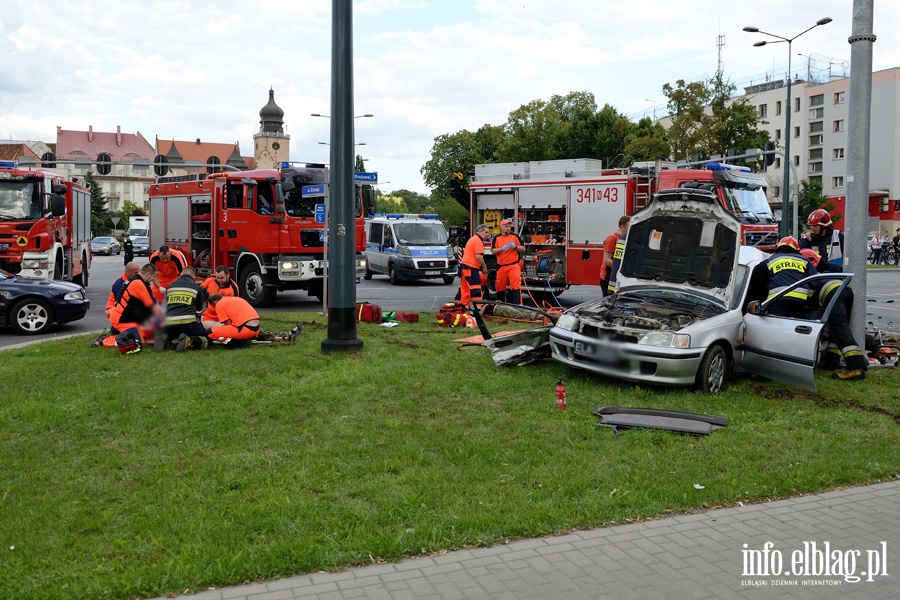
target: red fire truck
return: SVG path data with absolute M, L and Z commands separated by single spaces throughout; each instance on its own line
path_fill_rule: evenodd
M 479 223 L 486 223 L 498 234 L 501 219 L 512 218 L 526 246 L 523 274 L 529 288 L 539 291 L 551 290 L 557 294 L 571 285 L 598 285 L 603 255 L 603 241 L 618 228 L 618 219 L 647 205 L 656 190 L 696 185 L 716 192 L 722 204 L 741 220 L 744 243 L 768 251 L 775 248 L 778 238 L 778 226 L 768 207 L 765 178 L 745 168 L 709 162 L 704 169 L 675 169 L 675 164 L 644 163 L 625 168 L 603 169 L 599 160 L 593 158 L 476 165 L 471 173 L 469 193 L 459 187 L 458 180 L 451 182 L 451 194 L 470 209 L 470 232 Z M 491 270 L 494 266 L 493 258 L 487 251 L 485 257 Z
M 325 213 L 316 205 L 323 205 L 327 171 L 323 165 L 291 165 L 282 168 L 239 172 L 161 177 L 150 188 L 150 251 L 164 244 L 180 250 L 196 268 L 199 276 L 209 276 L 217 265 L 227 265 L 243 297 L 255 307 L 271 305 L 277 291 L 303 289 L 321 300 L 323 295 L 325 235 Z M 356 275 L 361 278 L 365 271 L 365 237 L 361 194 L 358 185 L 355 220 Z M 309 192 L 312 185 L 321 190 Z
M 90 190 L 56 173 L 48 171 L 19 168 L 17 161 L 0 161 L 0 268 L 23 276 L 43 279 L 66 280 L 87 287 L 90 262 L 91 217 Z

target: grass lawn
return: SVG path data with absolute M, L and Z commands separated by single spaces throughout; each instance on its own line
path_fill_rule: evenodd
M 900 475 L 900 369 L 875 370 L 863 382 L 840 382 L 818 375 L 819 393 L 743 378 L 714 398 L 690 390 L 638 387 L 571 370 L 551 361 L 524 367 L 496 368 L 484 348 L 457 349 L 452 340 L 474 332 L 438 328 L 424 312 L 422 323 L 391 328 L 360 324 L 361 353 L 322 356 L 319 345 L 327 333 L 322 317 L 306 314 L 264 319 L 266 329 L 287 330 L 295 317 L 306 320 L 302 336 L 295 344 L 258 345 L 244 350 L 122 355 L 110 349 L 88 349 L 89 336 L 3 351 L 5 392 L 0 408 L 0 598 L 134 598 L 170 594 L 456 548 L 650 518 L 658 515 L 882 481 Z M 635 405 L 728 415 L 728 427 L 701 438 L 635 429 L 618 435 L 598 426 L 591 410 L 603 404 Z M 559 377 L 566 380 L 569 410 L 554 409 L 554 390 Z M 493 331 L 516 328 L 516 324 L 488 324 Z

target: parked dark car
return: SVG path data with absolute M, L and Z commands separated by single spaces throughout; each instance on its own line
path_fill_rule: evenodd
M 0 326 L 10 326 L 19 334 L 32 335 L 44 333 L 55 323 L 60 324 L 83 319 L 91 305 L 82 286 L 67 282 L 18 277 L 0 269 Z
M 113 237 L 96 237 L 90 242 L 92 254 L 103 254 L 110 255 L 114 254 L 118 255 L 121 251 L 121 244 Z
M 149 237 L 145 236 L 137 236 L 132 239 L 133 248 L 133 252 L 135 256 L 149 256 Z

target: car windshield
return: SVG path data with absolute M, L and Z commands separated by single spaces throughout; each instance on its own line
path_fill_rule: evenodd
M 133 244 L 148 244 L 149 242 L 149 238 L 147 237 L 142 237 L 138 236 L 140 237 L 135 237 L 133 240 Z
M 40 191 L 40 183 L 36 181 L 17 181 L 0 181 L 0 220 L 35 220 L 42 217 L 42 205 Z
M 93 243 L 101 244 L 108 243 L 110 242 L 110 238 L 102 237 L 98 237 L 93 240 Z
M 448 237 L 442 223 L 399 223 L 394 226 L 395 231 L 398 242 L 406 245 L 429 246 L 442 246 L 447 244 Z

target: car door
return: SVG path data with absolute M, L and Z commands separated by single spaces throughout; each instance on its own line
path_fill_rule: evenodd
M 381 273 L 386 272 L 386 265 L 381 245 L 383 233 L 383 223 L 373 222 L 369 224 L 369 231 L 367 237 L 367 251 L 366 255 L 370 270 L 374 272 Z
M 759 314 L 745 314 L 743 341 L 741 347 L 743 354 L 742 366 L 746 371 L 815 392 L 814 369 L 817 362 L 825 324 L 841 291 L 832 294 L 828 306 L 823 308 L 813 305 L 815 297 L 810 300 L 811 306 L 805 318 L 791 318 L 767 315 L 766 310 L 771 302 L 798 287 L 808 285 L 817 291 L 824 283 L 837 279 L 842 280 L 841 290 L 847 285 L 852 277 L 850 273 L 829 273 L 807 278 L 782 291 L 779 295 L 762 303 Z

